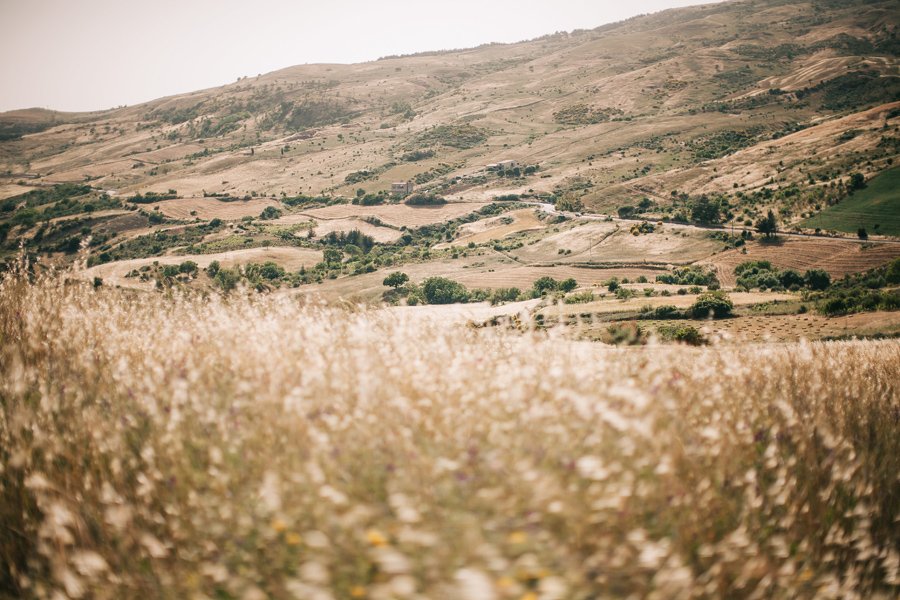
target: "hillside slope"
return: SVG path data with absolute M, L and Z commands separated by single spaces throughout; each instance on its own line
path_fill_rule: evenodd
M 522 43 L 386 59 L 358 65 L 318 65 L 294 67 L 212 89 L 89 116 L 0 144 L 0 169 L 14 178 L 29 171 L 47 182 L 92 180 L 96 186 L 123 191 L 176 189 L 188 195 L 200 192 L 259 193 L 345 191 L 345 176 L 364 169 L 377 172 L 365 187 L 376 187 L 391 178 L 420 175 L 444 162 L 460 175 L 504 157 L 541 165 L 555 185 L 576 174 L 594 184 L 588 200 L 604 205 L 611 192 L 624 192 L 623 182 L 664 192 L 668 184 L 722 190 L 737 184 L 753 189 L 776 175 L 775 164 L 754 159 L 750 174 L 743 167 L 751 159 L 731 156 L 731 151 L 814 125 L 805 138 L 782 137 L 766 146 L 792 155 L 784 177 L 798 180 L 797 168 L 845 130 L 861 130 L 842 153 L 869 151 L 879 142 L 886 111 L 876 111 L 865 119 L 832 124 L 833 118 L 900 98 L 896 5 L 892 2 L 793 2 L 756 0 L 673 10 L 587 31 L 555 35 Z M 406 151 L 432 149 L 436 156 L 410 165 L 402 160 Z
M 92 264 L 175 255 L 213 254 L 266 246 L 317 246 L 318 237 L 364 228 L 377 244 L 405 244 L 405 262 L 467 252 L 468 242 L 447 244 L 466 234 L 463 223 L 499 214 L 487 202 L 522 199 L 567 210 L 748 228 L 773 208 L 782 228 L 799 227 L 893 164 L 900 148 L 900 73 L 897 5 L 889 0 L 832 1 L 741 0 L 662 12 L 594 29 L 555 34 L 516 44 L 490 44 L 471 49 L 392 57 L 355 65 L 303 65 L 240 80 L 229 85 L 103 112 L 72 115 L 36 110 L 0 114 L 0 220 L 1 251 L 9 257 L 21 243 L 39 253 L 71 257 L 84 244 Z M 573 230 L 574 242 L 533 245 L 534 251 L 498 257 L 524 265 L 551 265 L 555 255 L 537 252 L 552 248 L 566 262 L 595 261 L 591 246 Z M 462 206 L 435 209 L 384 206 L 391 182 L 404 180 Z M 531 245 L 552 231 L 503 222 L 506 227 L 476 238 L 485 249 L 506 234 Z M 691 261 L 669 240 L 644 260 L 662 266 Z M 602 260 L 634 265 L 637 253 L 615 254 L 627 238 L 619 235 L 603 248 Z M 520 168 L 501 175 L 484 167 L 503 160 L 516 160 Z M 358 271 L 396 263 L 382 257 L 350 268 Z M 695 230 L 699 248 L 720 247 Z M 377 206 L 360 207 L 349 203 L 358 197 Z

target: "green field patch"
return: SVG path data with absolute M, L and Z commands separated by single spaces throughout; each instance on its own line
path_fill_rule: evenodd
M 804 227 L 855 233 L 861 228 L 865 228 L 869 235 L 878 234 L 900 236 L 900 168 L 894 168 L 871 179 L 866 188 L 857 191 L 837 204 L 802 222 Z

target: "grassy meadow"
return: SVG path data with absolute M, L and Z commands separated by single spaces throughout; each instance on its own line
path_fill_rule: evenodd
M 0 284 L 0 596 L 35 598 L 373 598 L 551 599 L 621 597 L 837 598 L 894 597 L 900 589 L 900 483 L 900 345 L 895 341 L 624 349 L 570 340 L 563 330 L 477 329 L 402 312 L 338 308 L 272 295 L 143 294 L 67 281 L 63 274 L 28 278 L 14 273 Z
M 802 223 L 806 227 L 854 233 L 864 227 L 869 235 L 878 234 L 894 236 L 900 236 L 900 168 L 893 168 L 871 179 L 865 188 L 857 191 L 839 203 L 826 209 Z

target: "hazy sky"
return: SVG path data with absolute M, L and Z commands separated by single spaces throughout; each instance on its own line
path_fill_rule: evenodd
M 225 84 L 245 75 L 250 76 L 302 63 L 350 63 L 372 60 L 384 55 L 474 46 L 485 42 L 513 42 L 559 31 L 594 27 L 633 16 L 673 7 L 706 3 L 710 0 L 441 0 L 245 0 L 0 0 L 0 111 L 34 106 L 66 110 L 93 110 L 138 103 L 173 94 Z

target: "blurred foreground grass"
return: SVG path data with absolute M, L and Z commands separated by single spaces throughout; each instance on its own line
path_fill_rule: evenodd
M 900 588 L 900 481 L 900 344 L 893 341 L 620 350 L 543 333 L 472 329 L 387 311 L 351 311 L 272 297 L 170 297 L 93 288 L 52 276 L 31 282 L 13 274 L 0 283 L 0 586 L 10 598 L 406 598 L 525 599 L 626 597 L 894 597 Z

